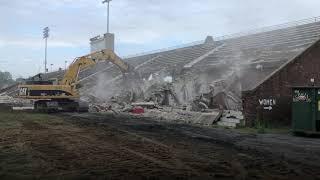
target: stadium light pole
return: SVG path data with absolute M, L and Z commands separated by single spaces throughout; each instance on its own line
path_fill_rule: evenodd
M 68 61 L 65 61 L 65 71 L 67 69 L 67 65 Z
M 105 0 L 102 2 L 103 4 L 107 3 L 107 8 L 108 6 L 107 13 L 107 33 L 109 33 L 109 21 L 110 7 L 110 2 L 113 0 Z
M 43 30 L 43 39 L 45 39 L 45 60 L 44 61 L 45 69 L 44 73 L 46 73 L 48 71 L 47 68 L 47 40 L 49 36 L 49 31 L 50 31 L 49 27 L 45 27 Z

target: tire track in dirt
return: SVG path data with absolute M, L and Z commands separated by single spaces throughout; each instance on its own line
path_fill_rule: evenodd
M 175 162 L 174 165 L 175 169 L 188 169 L 189 173 L 194 172 L 198 175 L 202 174 L 203 176 L 212 177 L 210 176 L 227 177 L 232 177 L 234 173 L 221 173 L 224 172 L 232 172 L 233 166 L 229 163 L 225 166 L 220 167 L 217 161 L 211 158 L 205 157 L 195 153 L 191 154 L 188 150 L 180 149 L 176 149 L 172 144 L 169 146 L 160 141 L 153 139 L 147 137 L 143 135 L 135 133 L 133 129 L 128 130 L 128 129 L 118 124 L 113 124 L 113 122 L 110 123 L 109 121 L 105 123 L 99 121 L 99 128 L 106 129 L 110 128 L 114 130 L 111 131 L 117 131 L 122 134 L 126 134 L 132 137 L 137 137 L 140 141 L 147 140 L 150 144 L 154 144 L 154 146 L 159 146 L 172 153 L 171 157 L 164 157 L 158 156 L 163 153 L 150 154 L 146 149 L 152 149 L 150 145 L 139 149 L 139 154 L 147 154 L 152 157 L 156 157 L 152 159 L 157 161 L 166 162 L 169 160 L 170 163 Z M 81 126 L 85 126 L 89 125 L 96 126 L 96 123 L 91 123 L 92 118 L 82 118 L 88 121 L 80 122 Z M 136 146 L 131 144 L 132 145 L 126 145 L 131 148 L 137 148 Z M 176 134 L 173 136 L 180 136 L 180 134 Z M 213 166 L 216 171 L 215 173 L 212 168 Z M 139 142 L 135 142 L 140 146 Z M 172 139 L 176 139 L 174 138 L 170 137 Z
M 110 166 L 117 171 L 126 168 L 139 168 L 143 173 L 143 169 L 151 172 L 143 174 L 153 176 L 154 169 L 164 170 L 173 174 L 176 169 L 177 163 L 173 161 L 174 157 L 170 152 L 170 147 L 147 138 L 124 131 L 119 131 L 113 128 L 109 129 L 104 128 L 103 131 L 96 130 L 96 128 L 82 128 L 79 130 L 77 126 L 73 127 L 52 127 L 48 126 L 44 128 L 33 122 L 34 123 L 25 123 L 22 133 L 19 142 L 25 142 L 25 151 L 32 155 L 32 159 L 42 166 L 44 174 L 68 174 L 77 172 L 77 173 L 89 171 L 92 169 L 96 172 L 104 166 Z M 189 167 L 180 167 L 180 177 L 189 172 L 193 170 Z M 106 165 L 97 159 L 102 159 L 109 162 Z M 89 156 L 89 159 L 84 158 Z M 101 167 L 98 166 L 100 162 Z
M 320 177 L 316 170 L 318 168 L 314 166 L 309 166 L 305 164 L 305 167 L 296 162 L 292 162 L 274 155 L 275 154 L 268 153 L 254 149 L 241 149 L 234 144 L 249 139 L 255 139 L 254 135 L 239 135 L 231 131 L 229 135 L 228 131 L 196 127 L 185 125 L 166 123 L 161 123 L 154 121 L 127 117 L 127 120 L 122 120 L 122 117 L 116 117 L 110 118 L 110 116 L 102 117 L 98 115 L 93 115 L 93 117 L 90 117 L 83 121 L 90 120 L 96 123 L 103 126 L 110 126 L 137 134 L 170 147 L 177 154 L 183 154 L 187 157 L 193 157 L 194 160 L 199 161 L 202 167 L 200 168 L 194 163 L 187 161 L 190 159 L 180 156 L 176 156 L 179 160 L 197 170 L 201 169 L 205 170 L 206 164 L 212 163 L 209 172 L 215 176 L 228 177 L 232 177 L 247 178 L 251 177 L 260 178 L 269 177 L 269 179 L 276 179 L 306 177 Z M 206 162 L 200 161 L 206 158 Z
M 183 179 L 193 178 L 208 179 L 218 178 L 231 179 L 283 179 L 288 178 L 295 179 L 303 177 L 307 178 L 316 174 L 316 170 L 313 166 L 300 167 L 304 164 L 298 165 L 283 159 L 276 158 L 269 154 L 251 150 L 239 149 L 232 145 L 235 142 L 254 137 L 236 135 L 231 133 L 223 136 L 222 132 L 184 125 L 163 123 L 142 119 L 89 114 L 79 115 L 60 114 L 56 116 L 64 118 L 62 122 L 20 121 L 21 125 L 14 129 L 4 129 L 0 135 L 0 153 L 0 164 L 4 167 L 12 167 L 15 172 L 32 177 L 49 178 L 56 177 L 73 178 L 94 178 L 139 179 L 143 178 L 170 179 L 178 178 Z M 10 173 L 0 167 L 0 179 L 2 172 Z M 218 138 L 224 138 L 222 142 Z

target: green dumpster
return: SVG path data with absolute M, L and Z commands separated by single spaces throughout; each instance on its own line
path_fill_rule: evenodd
M 297 133 L 317 134 L 320 133 L 320 87 L 295 87 L 294 86 L 292 96 L 293 94 L 292 111 L 292 127 L 294 132 Z

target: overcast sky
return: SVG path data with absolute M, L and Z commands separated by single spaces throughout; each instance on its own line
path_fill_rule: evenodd
M 208 35 L 219 36 L 251 29 L 293 21 L 320 15 L 319 9 L 320 5 L 320 0 L 190 0 L 112 0 L 111 5 L 111 30 L 116 36 L 116 52 L 122 56 L 178 45 L 194 41 L 202 40 Z M 49 64 L 54 64 L 54 70 L 64 66 L 65 59 L 70 62 L 76 57 L 89 53 L 89 38 L 106 32 L 106 5 L 101 4 L 101 0 L 0 0 L 0 71 L 8 71 L 13 73 L 14 77 L 26 77 L 43 71 L 44 45 L 42 38 L 42 29 L 47 25 L 51 29 L 49 41 L 48 58 Z

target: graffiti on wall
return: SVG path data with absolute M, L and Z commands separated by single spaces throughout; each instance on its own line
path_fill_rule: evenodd
M 310 98 L 309 94 L 303 91 L 295 90 L 294 93 L 293 98 L 293 102 L 311 102 L 311 98 Z
M 259 99 L 259 103 L 261 107 L 262 105 L 264 110 L 269 110 L 270 112 L 273 108 L 273 105 L 274 107 L 277 103 L 276 104 L 276 99 L 270 98 L 266 99 Z

